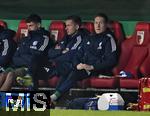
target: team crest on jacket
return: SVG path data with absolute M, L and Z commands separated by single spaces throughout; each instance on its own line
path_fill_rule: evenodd
M 64 44 L 64 41 L 62 41 L 61 44 Z
M 37 46 L 36 46 L 38 43 L 38 41 L 34 41 L 31 47 L 30 45 L 31 50 L 32 49 L 37 49 Z
M 33 46 L 36 46 L 38 42 L 39 41 L 34 41 L 33 44 Z
M 102 42 L 100 42 L 98 48 L 96 49 L 102 49 Z
M 79 46 L 78 49 L 79 51 L 81 48 L 81 46 Z
M 87 45 L 90 45 L 90 42 L 88 40 Z

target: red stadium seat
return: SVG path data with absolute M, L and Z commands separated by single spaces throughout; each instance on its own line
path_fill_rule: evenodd
M 0 21 L 0 26 L 5 27 L 3 28 L 7 28 L 7 23 L 1 20 Z
M 81 81 L 78 81 L 77 83 L 77 87 L 81 88 L 85 88 L 90 87 L 90 79 L 88 78 Z
M 16 42 L 19 42 L 22 37 L 27 36 L 28 32 L 27 25 L 25 20 L 21 20 L 18 26 L 18 29 L 16 35 L 16 40 L 15 38 Z
M 118 66 L 113 69 L 114 76 L 115 75 L 119 74 L 120 71 L 125 68 L 126 65 L 130 57 L 131 52 L 133 47 L 134 41 L 134 39 L 130 38 L 131 39 L 127 39 L 122 43 L 121 48 L 121 54 L 119 60 Z
M 91 22 L 83 22 L 81 26 L 81 28 L 83 28 L 87 29 L 90 33 L 94 33 L 94 24 Z
M 50 25 L 49 30 L 52 36 L 54 36 L 55 41 L 57 41 L 57 42 L 62 40 L 65 35 L 66 31 L 65 33 L 65 25 L 63 21 L 52 21 Z
M 119 74 L 120 71 L 123 70 L 132 74 L 132 77 L 130 78 L 120 78 L 120 87 L 122 88 L 133 89 L 138 88 L 138 79 L 142 77 L 140 76 L 143 74 L 145 75 L 150 73 L 146 72 L 146 66 L 148 66 L 144 64 L 150 62 L 146 60 L 148 57 L 149 56 L 148 47 L 150 43 L 150 27 L 149 23 L 142 22 L 138 22 L 136 26 L 136 30 L 133 36 L 129 40 L 125 40 L 122 45 L 121 54 L 118 66 L 114 69 L 114 73 L 115 75 Z

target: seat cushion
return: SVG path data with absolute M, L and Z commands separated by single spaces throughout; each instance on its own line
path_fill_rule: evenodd
M 77 86 L 80 88 L 86 88 L 90 87 L 90 78 L 86 79 L 85 79 L 81 81 L 77 82 Z
M 48 80 L 48 84 L 50 88 L 51 87 L 55 88 L 58 82 L 59 78 L 60 77 L 55 76 L 53 77 L 52 78 Z
M 91 87 L 98 88 L 111 88 L 109 89 L 117 88 L 118 84 L 118 77 L 102 78 L 94 77 L 90 79 L 90 83 Z
M 124 78 L 120 78 L 120 88 L 133 89 L 137 89 L 139 85 L 139 79 L 130 79 Z

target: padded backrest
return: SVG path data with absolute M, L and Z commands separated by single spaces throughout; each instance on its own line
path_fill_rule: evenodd
M 124 40 L 125 38 L 125 36 L 124 35 L 122 26 L 120 22 L 116 21 L 111 21 L 108 26 L 109 26 L 109 27 L 113 32 L 116 38 L 116 41 L 119 48 L 121 44 Z
M 124 41 L 123 42 L 121 45 L 121 50 L 119 58 L 118 64 L 113 70 L 114 75 L 118 75 L 120 71 L 124 69 L 128 62 L 130 58 L 131 53 L 134 45 L 134 39 L 132 38 L 128 38 L 130 39 L 127 39 Z
M 135 77 L 137 77 L 139 73 L 140 67 L 141 65 L 148 55 L 148 46 L 150 42 L 150 27 L 149 23 L 144 22 L 140 22 L 138 23 L 137 23 L 135 31 L 132 37 L 132 38 L 125 40 L 121 46 L 121 55 L 120 57 L 118 66 L 113 70 L 114 74 L 118 74 L 121 70 L 124 70 L 129 72 Z
M 87 29 L 90 33 L 94 33 L 94 24 L 91 22 L 83 22 L 81 26 L 81 28 L 83 28 Z
M 65 35 L 66 31 L 65 30 L 65 25 L 63 21 L 52 21 L 50 25 L 49 30 L 52 36 L 52 38 L 53 36 L 56 42 L 57 40 L 57 42 L 62 40 Z
M 137 47 L 133 47 L 130 58 L 125 68 L 124 67 L 124 71 L 129 72 L 136 78 L 140 76 L 140 71 L 139 70 L 141 65 L 147 56 L 148 55 L 148 51 L 147 47 L 143 46 L 139 47 L 138 45 Z
M 25 20 L 21 20 L 18 26 L 18 29 L 16 35 L 16 42 L 18 42 L 22 39 L 20 38 L 27 36 L 28 32 L 27 25 Z
M 140 68 L 140 71 L 143 76 L 149 76 L 150 74 L 150 44 L 148 47 L 148 55 L 144 61 L 143 62 Z
M 0 21 L 0 26 L 5 27 L 3 28 L 7 28 L 7 23 L 1 20 Z

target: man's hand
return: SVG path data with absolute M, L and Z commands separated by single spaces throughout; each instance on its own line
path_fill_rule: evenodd
M 55 49 L 61 49 L 59 45 L 57 44 L 55 47 Z
M 81 64 L 78 64 L 76 68 L 78 69 L 76 70 L 80 70 L 84 69 L 84 64 L 80 63 Z
M 84 69 L 88 71 L 93 70 L 94 70 L 94 67 L 91 65 L 81 63 L 77 65 L 77 69 L 80 70 Z
M 84 64 L 83 65 L 84 69 L 90 71 L 90 70 L 94 70 L 94 67 L 92 65 Z
M 64 54 L 67 53 L 69 50 L 69 48 L 67 48 L 61 52 Z

